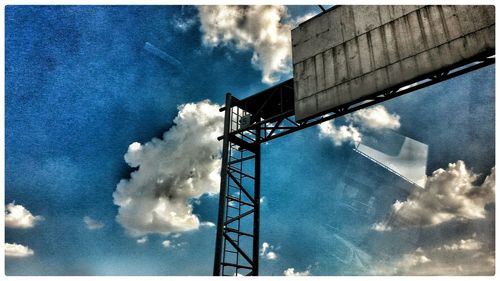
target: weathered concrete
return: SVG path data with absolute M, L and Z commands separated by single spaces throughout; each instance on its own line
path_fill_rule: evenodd
M 301 24 L 292 33 L 296 120 L 299 120 L 322 113 L 370 94 L 400 85 L 429 73 L 452 66 L 474 56 L 495 50 L 495 15 L 494 6 L 413 6 L 340 6 Z

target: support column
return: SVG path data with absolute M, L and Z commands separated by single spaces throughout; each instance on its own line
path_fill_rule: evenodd
M 218 215 L 216 236 L 215 251 L 213 273 L 214 276 L 221 276 L 221 270 L 222 248 L 224 225 L 224 220 L 226 204 L 227 171 L 229 154 L 229 135 L 231 123 L 231 94 L 227 92 L 226 97 L 225 106 L 224 129 L 223 147 L 222 154 L 221 177 L 219 199 L 219 206 Z
M 261 136 L 261 126 L 259 126 L 256 132 L 257 139 L 255 143 L 255 161 L 254 174 L 255 178 L 254 185 L 254 201 L 255 199 L 254 211 L 253 232 L 254 236 L 253 243 L 253 258 L 254 268 L 252 274 L 254 276 L 258 276 L 259 270 L 259 260 L 260 238 L 259 240 L 260 232 L 260 197 L 261 199 L 260 190 L 260 182 L 261 142 L 260 144 Z
M 236 132 L 241 128 L 240 119 L 248 113 L 235 104 L 230 104 L 236 100 L 228 93 L 226 99 L 224 128 L 223 143 L 220 192 L 215 251 L 213 272 L 213 276 L 258 275 L 259 251 L 260 184 L 260 146 L 262 130 L 261 126 L 245 131 Z

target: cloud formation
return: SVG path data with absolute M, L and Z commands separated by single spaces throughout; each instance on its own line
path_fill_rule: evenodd
M 385 262 L 375 264 L 372 274 L 379 275 L 493 275 L 495 272 L 495 262 L 494 247 L 490 249 L 482 242 L 477 239 L 475 233 L 471 238 L 454 241 L 450 244 L 445 244 L 441 246 L 424 248 L 420 247 L 413 251 Z
M 162 244 L 164 248 L 168 248 L 171 247 L 172 242 L 169 240 L 164 240 L 162 243 Z
M 294 271 L 296 270 L 292 267 L 287 269 L 283 272 L 284 276 L 310 276 L 310 272 L 309 270 L 301 271 L 303 272 L 298 271 Z
M 346 116 L 347 125 L 342 125 L 339 127 L 335 126 L 334 120 L 324 122 L 319 125 L 320 132 L 319 137 L 330 139 L 336 146 L 340 146 L 345 143 L 356 144 L 362 141 L 362 132 L 366 130 L 397 129 L 400 127 L 400 115 L 389 113 L 383 105 L 377 105 L 367 108 L 358 110 Z
M 5 227 L 14 228 L 20 228 L 25 229 L 34 227 L 37 222 L 44 220 L 43 216 L 34 216 L 31 212 L 21 205 L 16 205 L 14 201 L 6 206 L 5 217 Z
M 143 236 L 145 237 L 142 237 L 136 240 L 137 243 L 140 244 L 144 244 L 148 241 L 148 237 L 147 236 Z
M 392 209 L 393 213 L 388 222 L 378 223 L 372 226 L 372 230 L 383 231 L 390 230 L 395 227 L 426 226 L 436 225 L 445 222 L 456 219 L 468 219 L 468 220 L 485 218 L 486 214 L 485 206 L 495 201 L 495 168 L 491 168 L 491 174 L 486 177 L 483 183 L 479 187 L 474 184 L 477 179 L 478 175 L 473 174 L 466 166 L 464 162 L 459 160 L 455 163 L 449 163 L 447 170 L 439 169 L 435 171 L 428 178 L 424 189 L 415 189 L 411 195 L 403 202 L 397 201 L 393 204 Z
M 243 50 L 251 50 L 253 53 L 251 61 L 253 65 L 263 72 L 262 82 L 269 84 L 277 82 L 282 75 L 289 75 L 291 72 L 291 35 L 290 31 L 292 27 L 286 6 L 262 6 L 258 5 L 244 6 L 214 6 L 197 6 L 201 25 L 200 29 L 203 34 L 203 44 L 210 47 L 225 46 L 230 46 L 238 51 Z
M 192 200 L 198 198 L 204 194 L 214 194 L 219 192 L 221 156 L 221 146 L 216 137 L 223 134 L 223 114 L 219 112 L 220 106 L 206 100 L 196 103 L 190 103 L 179 106 L 179 111 L 174 121 L 174 126 L 164 133 L 162 139 L 155 138 L 144 144 L 132 143 L 124 157 L 129 166 L 138 169 L 131 173 L 131 179 L 123 179 L 118 183 L 117 188 L 113 195 L 115 204 L 119 206 L 117 220 L 127 231 L 131 235 L 137 237 L 153 233 L 165 234 L 195 230 L 200 227 L 200 220 L 193 212 Z
M 389 113 L 383 105 L 377 105 L 370 107 L 353 112 L 350 116 L 346 117 L 354 122 L 365 128 L 372 129 L 392 129 L 394 130 L 400 128 L 400 116 L 396 114 Z
M 392 227 L 387 225 L 387 223 L 381 222 L 376 222 L 378 223 L 374 223 L 371 227 L 372 230 L 380 232 L 387 231 L 391 231 L 392 229 Z
M 336 146 L 340 146 L 344 143 L 348 143 L 355 144 L 360 142 L 362 135 L 358 128 L 355 127 L 351 124 L 347 125 L 343 125 L 337 128 L 334 123 L 334 121 L 327 121 L 319 124 L 320 133 L 319 134 L 320 138 L 326 138 L 331 140 Z
M 202 222 L 201 221 L 200 226 L 208 227 L 206 228 L 212 228 L 216 226 L 215 223 L 208 221 L 204 222 Z
M 84 222 L 87 229 L 91 230 L 95 230 L 100 229 L 104 227 L 104 224 L 98 221 L 93 219 L 88 216 L 84 216 L 83 221 Z
M 273 250 L 274 250 L 274 246 L 271 245 L 267 242 L 263 242 L 260 250 L 259 253 L 260 256 L 263 257 L 268 260 L 275 260 L 279 257 L 278 256 Z
M 185 32 L 191 29 L 197 22 L 197 21 L 196 17 L 187 17 L 183 16 L 175 15 L 173 19 L 172 20 L 172 24 L 175 29 L 181 32 Z
M 9 243 L 5 243 L 5 257 L 22 258 L 32 256 L 34 255 L 34 251 L 28 247 L 20 244 L 12 243 L 14 244 Z

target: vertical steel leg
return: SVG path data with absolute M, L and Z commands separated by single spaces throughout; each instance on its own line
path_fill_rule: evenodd
M 254 209 L 253 234 L 253 258 L 254 268 L 251 275 L 258 276 L 259 268 L 259 250 L 260 246 L 259 242 L 260 224 L 260 172 L 261 150 L 260 140 L 261 136 L 261 131 L 260 126 L 256 131 L 257 138 L 255 152 L 255 161 L 254 174 L 255 178 L 254 183 L 254 198 L 255 202 Z
M 221 181 L 219 199 L 219 205 L 217 227 L 216 237 L 215 252 L 213 274 L 215 276 L 221 275 L 222 244 L 223 240 L 224 222 L 226 203 L 227 170 L 228 165 L 229 151 L 229 136 L 231 117 L 231 94 L 227 92 L 226 97 L 225 108 L 224 131 L 223 145 L 222 158 L 221 177 Z
M 215 250 L 213 276 L 226 275 L 258 275 L 259 251 L 260 182 L 260 152 L 261 128 L 254 129 L 235 135 L 232 130 L 239 128 L 239 120 L 244 111 L 236 106 L 231 106 L 231 101 L 235 99 L 228 93 L 226 99 L 221 176 L 221 181 Z M 251 138 L 247 135 L 255 135 L 255 138 Z

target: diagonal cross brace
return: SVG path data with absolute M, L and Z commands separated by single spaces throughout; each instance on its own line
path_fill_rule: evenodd
M 227 241 L 245 258 L 252 267 L 254 266 L 253 262 L 247 255 L 231 238 L 227 233 L 223 233 L 224 236 L 226 240 Z
M 231 172 L 227 172 L 228 176 L 233 180 L 233 182 L 237 184 L 240 189 L 247 197 L 249 199 L 253 202 L 251 203 L 255 203 L 255 198 L 252 197 L 249 193 L 243 186 L 234 176 Z

